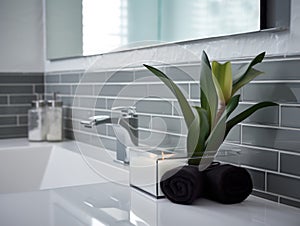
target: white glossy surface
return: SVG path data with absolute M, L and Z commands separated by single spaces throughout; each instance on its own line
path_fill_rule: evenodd
M 194 205 L 189 206 L 179 205 L 171 203 L 167 200 L 155 200 L 127 186 L 110 183 L 98 184 L 64 188 L 34 192 L 4 194 L 0 195 L 0 225 L 11 226 L 34 225 L 53 226 L 66 226 L 70 225 L 75 226 L 89 225 L 93 226 L 104 225 L 171 225 L 187 225 L 191 226 L 195 225 L 252 226 L 299 226 L 300 220 L 300 211 L 294 208 L 282 206 L 254 197 L 249 197 L 244 203 L 233 205 L 224 205 L 203 199 L 199 199 Z
M 141 226 L 148 225 L 179 225 L 238 226 L 300 226 L 300 210 L 271 202 L 255 197 L 249 197 L 244 203 L 233 205 L 224 205 L 200 198 L 194 205 L 188 206 L 174 204 L 165 199 L 161 200 L 154 199 L 130 187 L 123 180 L 124 184 L 107 182 L 102 178 L 101 183 L 36 191 L 13 193 L 0 193 L 0 225 L 7 226 L 41 226 L 77 226 L 88 225 L 92 226 L 105 225 L 137 225 Z M 30 144 L 24 139 L 0 141 L 0 151 L 17 151 L 18 155 L 23 148 L 27 153 L 33 150 L 54 154 L 53 147 L 57 147 L 60 152 L 76 153 L 77 149 L 73 142 L 64 142 L 60 144 L 42 144 L 43 150 L 40 144 Z M 104 175 L 120 175 L 114 178 L 123 179 L 128 175 L 126 167 L 122 167 L 110 162 L 112 159 L 92 147 L 79 144 L 81 148 L 85 147 L 90 158 L 94 157 L 94 161 L 101 163 L 98 169 L 103 171 Z M 70 165 L 69 155 L 63 158 L 53 159 L 57 168 L 57 172 L 53 174 L 53 180 L 63 174 L 59 166 Z M 77 172 L 73 174 L 74 178 L 80 177 Z M 102 158 L 96 158 L 101 153 Z M 77 183 L 84 182 L 78 179 Z M 17 165 L 22 164 L 21 160 Z
M 128 184 L 128 171 L 121 166 L 113 163 L 114 153 L 106 151 L 87 145 L 73 141 L 69 141 L 61 143 L 33 143 L 29 142 L 25 139 L 13 139 L 9 140 L 0 140 L 0 193 L 33 191 L 70 186 L 97 183 L 107 182 L 107 180 L 114 181 L 123 181 Z M 117 173 L 115 169 L 118 169 Z

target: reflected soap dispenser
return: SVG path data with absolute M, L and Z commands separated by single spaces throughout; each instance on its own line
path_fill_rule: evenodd
M 62 141 L 63 139 L 63 116 L 62 101 L 57 100 L 57 97 L 55 92 L 53 95 L 53 99 L 48 101 L 47 106 L 48 104 L 47 113 L 48 130 L 47 135 L 47 141 Z
M 46 140 L 47 129 L 46 120 L 46 108 L 45 110 L 46 105 L 44 100 L 43 99 L 41 94 L 37 94 L 37 99 L 33 101 L 32 102 L 32 107 L 28 112 L 28 137 L 29 141 L 42 141 Z

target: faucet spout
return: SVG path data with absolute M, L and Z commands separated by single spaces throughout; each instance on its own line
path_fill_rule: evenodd
M 103 115 L 98 115 L 100 116 L 95 116 L 91 117 L 87 120 L 84 120 L 80 122 L 83 125 L 87 128 L 92 128 L 92 127 L 97 125 L 100 124 L 106 124 L 111 123 L 111 118 L 109 116 Z
M 124 108 L 126 107 L 120 107 L 115 110 L 121 110 L 121 117 L 111 117 L 104 115 L 90 117 L 88 120 L 80 122 L 84 127 L 91 128 L 98 125 L 105 124 L 112 124 L 114 127 L 115 133 L 117 140 L 117 145 L 116 149 L 117 155 L 117 160 L 126 164 L 129 164 L 129 155 L 126 147 L 138 146 L 138 117 L 133 110 L 133 107 Z
M 123 117 L 116 117 L 110 118 L 109 116 L 103 115 L 99 115 L 101 116 L 94 116 L 89 118 L 89 120 L 80 122 L 84 127 L 89 128 L 91 128 L 98 125 L 107 124 L 118 125 L 124 128 L 129 134 L 131 140 L 134 145 L 137 146 L 138 144 L 138 133 L 137 128 L 138 130 L 138 125 L 137 116 Z M 117 127 L 115 127 L 116 131 L 118 137 L 117 138 L 122 136 L 121 134 L 120 136 L 121 130 Z

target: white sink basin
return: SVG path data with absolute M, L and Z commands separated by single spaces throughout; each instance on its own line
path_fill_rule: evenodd
M 21 192 L 47 189 L 86 184 L 101 183 L 109 181 L 116 181 L 120 183 L 128 184 L 128 171 L 125 166 L 120 166 L 113 162 L 114 157 L 114 153 L 91 146 L 73 141 L 69 141 L 55 144 L 47 143 L 35 143 L 31 144 L 23 139 L 23 146 L 20 139 L 13 139 L 10 146 L 0 144 L 0 193 Z M 17 140 L 17 142 L 12 142 Z

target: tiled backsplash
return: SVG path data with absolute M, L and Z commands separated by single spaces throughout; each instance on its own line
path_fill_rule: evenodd
M 3 138 L 27 137 L 27 112 L 31 105 L 31 101 L 37 97 L 33 93 L 44 93 L 44 73 L 5 73 L 1 72 L 0 75 L 0 139 Z
M 239 125 L 235 127 L 221 148 L 239 150 L 239 158 L 226 158 L 221 160 L 240 164 L 247 168 L 253 177 L 255 189 L 253 193 L 258 196 L 290 205 L 300 207 L 300 169 L 299 165 L 300 157 L 300 75 L 298 71 L 299 59 L 295 58 L 276 58 L 268 59 L 256 68 L 266 73 L 241 90 L 241 103 L 238 110 L 242 110 L 260 101 L 276 101 L 280 106 L 266 108 L 259 111 Z M 96 72 L 66 71 L 47 73 L 45 77 L 45 91 L 48 96 L 53 92 L 59 92 L 64 102 L 65 118 L 65 131 L 68 138 L 76 139 L 96 145 L 115 150 L 115 139 L 113 127 L 106 125 L 102 125 L 92 129 L 83 128 L 79 122 L 93 115 L 112 115 L 111 108 L 115 106 L 122 106 L 135 105 L 139 116 L 140 142 L 144 144 L 166 146 L 184 146 L 186 130 L 177 102 L 172 93 L 153 75 L 143 68 L 125 68 L 116 72 L 112 70 Z M 199 105 L 199 86 L 195 80 L 199 79 L 199 64 L 186 64 L 175 67 L 161 66 L 162 70 L 178 83 L 191 102 Z M 234 70 L 244 62 L 236 60 L 233 66 Z

